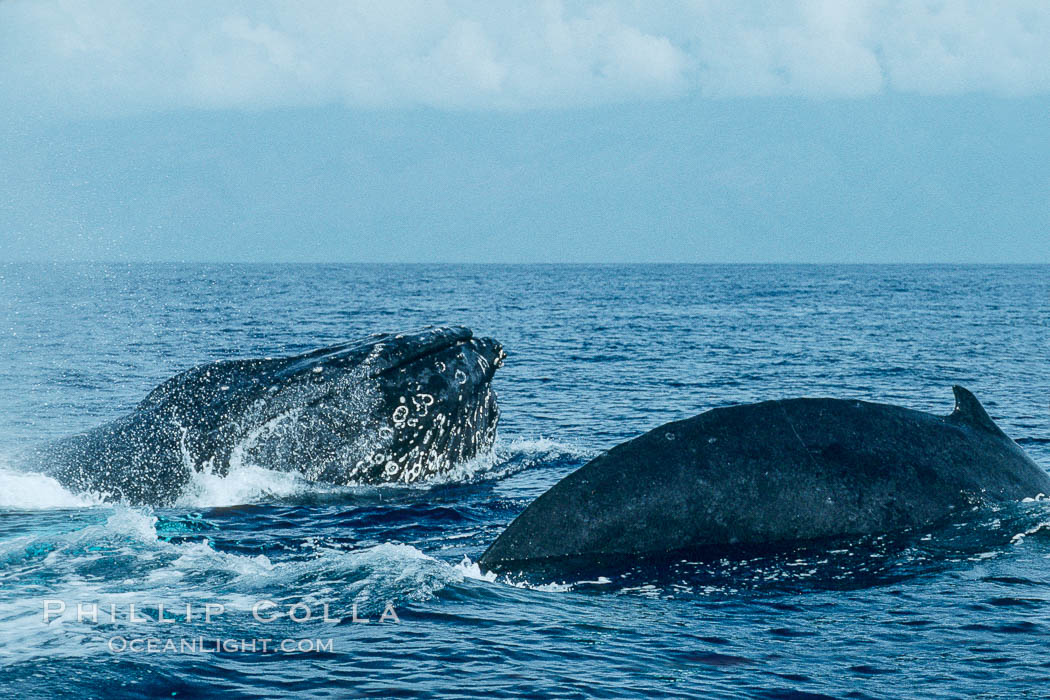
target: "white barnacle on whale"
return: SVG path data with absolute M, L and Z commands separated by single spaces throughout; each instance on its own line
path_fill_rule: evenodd
M 418 480 L 423 471 L 423 465 L 418 457 L 411 462 L 411 463 L 402 475 L 402 480 L 406 483 L 410 483 Z M 417 452 L 413 449 L 413 453 Z
M 417 413 L 423 416 L 427 415 L 428 411 L 428 408 L 434 404 L 434 397 L 429 394 L 420 394 L 413 397 L 413 403 Z

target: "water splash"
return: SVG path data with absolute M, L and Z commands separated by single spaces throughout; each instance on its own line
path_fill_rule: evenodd
M 355 485 L 341 486 L 311 481 L 298 470 L 282 471 L 264 468 L 252 463 L 242 451 L 226 474 L 219 474 L 208 467 L 195 473 L 175 504 L 180 507 L 197 508 L 261 503 L 352 499 L 364 490 L 371 492 L 375 488 Z M 441 474 L 415 484 L 389 487 L 416 490 L 424 490 L 443 485 L 466 484 L 502 479 L 536 466 L 565 459 L 580 460 L 591 454 L 573 445 L 543 438 L 518 439 L 497 442 L 494 448 Z
M 225 475 L 219 475 L 210 470 L 196 471 L 176 502 L 176 506 L 193 508 L 227 506 L 278 501 L 294 499 L 309 493 L 329 493 L 338 492 L 340 488 L 311 482 L 298 472 L 277 471 L 242 463 L 230 469 Z
M 22 472 L 9 467 L 5 458 L 0 458 L 0 508 L 19 510 L 40 510 L 88 507 L 98 505 L 102 502 L 97 494 L 74 494 L 63 487 L 54 479 L 38 472 Z

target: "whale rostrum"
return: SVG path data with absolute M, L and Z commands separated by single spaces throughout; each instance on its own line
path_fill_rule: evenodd
M 205 469 L 222 475 L 238 463 L 301 473 L 310 480 L 336 484 L 412 483 L 440 473 L 492 447 L 499 413 L 491 381 L 506 356 L 500 344 L 489 338 L 475 338 L 467 327 L 443 327 L 402 334 L 383 334 L 290 357 L 219 361 L 182 372 L 158 386 L 130 414 L 87 432 L 46 445 L 27 456 L 27 467 L 47 473 L 71 490 L 93 492 L 105 498 L 136 504 L 167 504 L 176 498 L 195 470 Z

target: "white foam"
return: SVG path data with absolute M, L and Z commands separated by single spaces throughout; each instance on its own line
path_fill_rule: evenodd
M 149 570 L 123 582 L 135 589 L 148 580 L 151 596 L 161 602 L 227 597 L 252 599 L 251 594 L 268 594 L 299 589 L 311 596 L 326 595 L 382 601 L 425 598 L 450 583 L 461 582 L 464 577 L 458 569 L 407 544 L 384 543 L 361 549 L 343 549 L 336 547 L 317 547 L 311 557 L 273 563 L 266 555 L 247 555 L 218 551 L 207 541 L 172 543 L 158 536 L 156 528 L 159 519 L 150 510 L 117 506 L 105 521 L 95 522 L 67 532 L 24 536 L 0 544 L 0 554 L 23 553 L 38 543 L 48 551 L 42 563 L 59 578 L 53 597 L 91 599 L 136 593 L 116 590 L 112 581 L 86 579 L 77 572 L 81 565 L 100 556 L 97 550 L 132 556 Z M 210 573 L 225 581 L 221 592 L 207 582 L 216 580 Z M 0 604 L 0 621 L 5 605 L 26 602 L 20 598 Z M 155 586 L 159 582 L 166 584 L 162 589 Z
M 122 535 L 134 541 L 149 545 L 154 545 L 161 542 L 156 531 L 156 526 L 158 519 L 149 508 L 138 509 L 122 506 L 116 506 L 104 525 L 87 528 L 83 531 L 84 536 L 108 537 L 114 535 Z
M 591 457 L 594 453 L 569 443 L 565 443 L 541 436 L 533 438 L 515 438 L 506 444 L 506 451 L 512 454 L 523 454 L 531 456 L 541 455 L 558 454 L 579 458 Z
M 1017 545 L 1023 543 L 1027 536 L 1033 535 L 1045 530 L 1050 529 L 1050 522 L 1041 522 L 1022 532 L 1015 534 L 1011 539 L 1010 543 L 1013 545 Z
M 433 475 L 419 483 L 423 486 L 454 483 L 467 483 L 492 472 L 498 464 L 502 461 L 496 450 L 492 449 L 469 460 L 453 466 L 446 472 Z
M 452 483 L 467 483 L 482 478 L 495 478 L 504 477 L 528 467 L 537 461 L 563 455 L 575 458 L 585 458 L 592 454 L 576 446 L 542 437 L 536 438 L 515 438 L 506 443 L 498 438 L 492 449 L 452 468 L 447 472 L 433 476 L 421 484 L 425 486 Z M 500 467 L 518 458 L 526 458 L 523 462 L 503 468 Z
M 311 481 L 298 472 L 288 472 L 265 469 L 247 462 L 243 450 L 231 462 L 231 467 L 225 475 L 219 475 L 208 469 L 194 472 L 189 482 L 176 502 L 176 506 L 193 508 L 237 505 L 268 502 L 311 494 L 325 494 L 338 493 L 352 487 L 342 487 Z M 515 439 L 505 443 L 498 441 L 494 448 L 443 473 L 409 486 L 427 488 L 437 485 L 467 483 L 478 479 L 503 477 L 553 455 L 568 455 L 572 457 L 585 457 L 589 454 L 575 446 L 540 437 L 527 439 Z M 519 457 L 525 457 L 526 461 L 503 470 L 499 467 Z
M 500 579 L 495 572 L 481 570 L 480 565 L 474 562 L 468 557 L 464 556 L 460 563 L 453 568 L 464 578 L 490 583 L 496 583 L 517 588 L 546 592 L 561 593 L 572 591 L 576 584 L 565 582 L 534 583 L 519 579 L 514 579 L 507 575 Z M 584 582 L 579 583 L 609 583 L 606 581 Z
M 266 555 L 247 556 L 228 553 L 215 550 L 206 541 L 176 545 L 181 555 L 170 564 L 170 568 L 178 572 L 190 572 L 196 574 L 212 571 L 220 571 L 234 574 L 240 577 L 264 577 L 272 574 L 276 567 Z
M 229 506 L 263 502 L 292 497 L 311 491 L 331 491 L 332 487 L 311 482 L 297 472 L 282 472 L 251 465 L 243 464 L 230 469 L 226 475 L 219 475 L 207 470 L 194 473 L 175 504 L 181 507 L 200 507 Z
M 467 579 L 489 582 L 495 582 L 498 576 L 493 572 L 484 572 L 480 569 L 480 565 L 474 562 L 468 557 L 464 556 L 461 562 L 454 567 Z
M 20 574 L 46 569 L 50 577 L 46 599 L 65 602 L 65 609 L 48 623 L 43 621 L 40 596 L 0 595 L 0 639 L 4 640 L 3 656 L 7 662 L 91 656 L 98 653 L 98 625 L 77 620 L 77 602 L 99 602 L 100 616 L 116 630 L 127 628 L 141 634 L 150 629 L 127 620 L 129 605 L 144 606 L 147 622 L 152 614 L 148 607 L 162 604 L 175 612 L 190 604 L 199 610 L 206 603 L 221 603 L 226 609 L 247 612 L 260 599 L 298 599 L 310 604 L 331 603 L 334 614 L 348 616 L 353 602 L 359 615 L 375 619 L 387 605 L 428 599 L 440 589 L 463 580 L 462 574 L 448 563 L 439 561 L 406 544 L 383 544 L 356 550 L 320 546 L 309 558 L 273 563 L 264 555 L 250 556 L 218 551 L 207 542 L 171 543 L 157 536 L 157 518 L 150 510 L 116 506 L 104 521 L 91 512 L 85 515 L 93 520 L 72 531 L 18 537 L 16 542 L 0 542 L 0 556 L 16 554 L 23 560 Z M 135 558 L 134 574 L 120 581 L 83 575 L 83 568 L 102 558 L 115 555 Z M 117 618 L 106 618 L 110 604 L 117 607 Z M 27 550 L 50 550 L 41 560 Z
M 581 581 L 577 584 L 602 585 L 607 585 L 611 583 L 610 579 L 604 576 L 600 576 L 593 580 Z
M 101 504 L 101 498 L 92 494 L 75 494 L 65 489 L 56 480 L 41 473 L 16 471 L 0 464 L 0 508 L 33 510 L 88 507 Z

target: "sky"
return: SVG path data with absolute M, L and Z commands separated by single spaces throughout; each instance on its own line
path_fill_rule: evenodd
M 1050 262 L 1050 3 L 1034 1 L 932 1 L 434 2 L 65 2 L 1 0 L 0 19 L 0 260 L 387 262 Z

